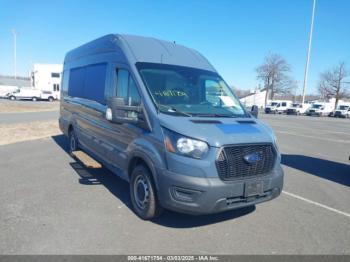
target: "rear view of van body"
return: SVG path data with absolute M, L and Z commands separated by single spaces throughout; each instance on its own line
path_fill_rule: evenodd
M 231 90 L 209 62 L 199 52 L 177 44 L 152 38 L 126 35 L 107 35 L 71 51 L 65 57 L 61 94 L 61 102 L 59 123 L 61 129 L 69 138 L 69 151 L 83 150 L 121 178 L 130 183 L 130 196 L 135 213 L 143 219 L 150 219 L 160 214 L 163 208 L 191 214 L 208 214 L 253 205 L 276 198 L 280 194 L 283 184 L 283 173 L 280 163 L 280 156 L 272 130 L 245 110 Z

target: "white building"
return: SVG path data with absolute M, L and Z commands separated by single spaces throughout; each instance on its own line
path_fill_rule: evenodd
M 59 99 L 60 91 L 61 78 L 63 69 L 63 65 L 61 64 L 35 64 L 34 63 L 33 68 L 31 75 L 32 86 L 36 89 L 42 90 L 45 91 L 52 91 L 55 95 L 55 97 Z
M 254 91 L 250 93 L 250 94 L 244 97 L 240 98 L 241 103 L 247 107 L 248 108 L 254 105 L 256 105 L 260 108 L 266 107 L 265 106 L 265 102 L 266 90 L 254 90 Z

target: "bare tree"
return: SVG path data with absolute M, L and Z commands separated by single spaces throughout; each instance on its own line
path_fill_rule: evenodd
M 265 103 L 265 107 L 266 107 L 269 93 L 270 95 L 270 99 L 273 99 L 275 93 L 287 91 L 285 89 L 289 88 L 291 81 L 287 74 L 291 71 L 290 67 L 284 58 L 277 54 L 270 54 L 264 60 L 263 64 L 256 68 L 257 75 L 257 79 L 263 81 L 266 90 Z
M 250 94 L 250 91 L 249 90 L 245 90 L 237 88 L 233 88 L 235 87 L 231 88 L 235 91 L 234 92 L 238 98 L 241 98 L 246 96 Z
M 350 86 L 350 80 L 346 80 L 350 76 L 350 72 L 346 70 L 345 63 L 341 62 L 332 69 L 326 71 L 321 74 L 320 79 L 319 87 L 318 87 L 320 94 L 323 98 L 328 98 L 335 97 L 335 108 L 336 108 L 340 99 L 345 97 L 348 95 L 347 93 Z

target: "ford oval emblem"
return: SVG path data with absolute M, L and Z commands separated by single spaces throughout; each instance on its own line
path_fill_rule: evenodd
M 253 164 L 263 159 L 262 158 L 260 155 L 261 154 L 255 153 L 253 153 L 251 154 L 246 155 L 243 157 L 246 162 L 250 164 Z

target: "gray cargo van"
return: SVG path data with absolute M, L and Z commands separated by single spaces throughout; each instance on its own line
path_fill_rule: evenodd
M 195 50 L 174 43 L 147 37 L 114 34 L 105 36 L 81 46 L 67 53 L 65 58 L 62 82 L 59 125 L 64 134 L 69 137 L 69 152 L 82 150 L 118 176 L 130 183 L 130 196 L 135 213 L 143 219 L 151 219 L 159 215 L 164 208 L 191 214 L 209 214 L 257 204 L 277 197 L 281 192 L 283 184 L 283 171 L 280 164 L 280 156 L 272 130 L 257 119 L 257 108 L 248 111 L 244 108 L 228 86 L 208 60 Z

